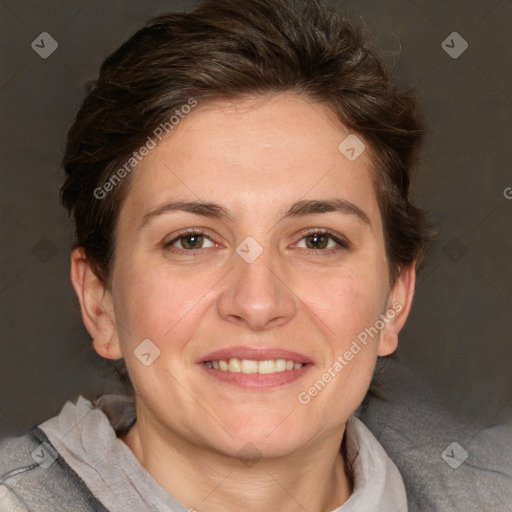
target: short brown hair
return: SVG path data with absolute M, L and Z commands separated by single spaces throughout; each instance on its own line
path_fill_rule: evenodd
M 82 246 L 96 274 L 108 285 L 115 246 L 115 229 L 120 208 L 130 182 L 129 175 L 104 198 L 97 199 L 94 191 L 103 186 L 159 126 L 192 98 L 199 102 L 215 99 L 235 99 L 250 95 L 263 95 L 291 92 L 328 105 L 350 130 L 360 135 L 369 146 L 373 164 L 375 188 L 383 221 L 390 282 L 394 283 L 401 266 L 417 262 L 418 268 L 424 259 L 432 233 L 427 224 L 425 213 L 409 201 L 410 172 L 416 164 L 426 126 L 418 109 L 416 97 L 411 91 L 398 89 L 373 48 L 367 31 L 341 13 L 314 0 L 205 0 L 191 13 L 172 13 L 155 17 L 104 61 L 97 80 L 88 84 L 87 95 L 68 134 L 63 164 L 67 177 L 61 191 L 61 201 L 73 216 L 76 233 L 75 246 Z

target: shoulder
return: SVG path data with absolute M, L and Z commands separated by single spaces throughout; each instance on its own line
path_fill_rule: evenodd
M 446 408 L 430 389 L 415 376 L 395 362 L 389 362 L 383 377 L 387 385 L 385 400 L 374 398 L 367 401 L 360 417 L 382 445 L 401 473 L 405 483 L 411 512 L 430 510 L 508 510 L 508 504 L 512 502 L 512 428 L 508 425 L 482 425 L 459 418 Z
M 106 511 L 99 501 L 94 497 L 81 479 L 66 463 L 40 428 L 35 427 L 22 436 L 5 438 L 0 441 L 0 512 L 9 511 L 24 512 L 29 510 L 35 512 L 56 512 L 73 510 L 79 512 Z

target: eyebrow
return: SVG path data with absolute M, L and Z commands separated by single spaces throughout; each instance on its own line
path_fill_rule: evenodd
M 369 216 L 361 209 L 350 201 L 343 199 L 331 199 L 329 200 L 301 200 L 291 205 L 278 221 L 288 218 L 297 217 L 302 217 L 315 214 L 333 212 L 354 216 L 365 223 L 371 228 L 372 226 Z M 234 217 L 226 208 L 216 203 L 197 201 L 173 201 L 164 204 L 145 214 L 138 229 L 142 229 L 146 225 L 153 219 L 165 213 L 175 211 L 182 211 L 210 218 L 233 221 Z
M 369 216 L 361 209 L 350 201 L 343 199 L 332 199 L 330 200 L 302 200 L 295 203 L 286 211 L 282 219 L 292 217 L 299 217 L 313 214 L 335 212 L 354 216 L 365 223 L 370 227 L 372 226 Z

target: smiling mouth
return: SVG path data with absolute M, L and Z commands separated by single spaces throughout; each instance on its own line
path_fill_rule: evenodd
M 292 360 L 282 359 L 277 359 L 257 360 L 230 358 L 203 362 L 202 364 L 208 368 L 230 373 L 259 374 L 270 374 L 300 369 L 305 365 L 302 363 L 297 363 Z

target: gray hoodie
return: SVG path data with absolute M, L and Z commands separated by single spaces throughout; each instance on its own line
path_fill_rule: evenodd
M 512 427 L 504 425 L 478 427 L 456 421 L 416 379 L 394 362 L 390 362 L 385 378 L 388 383 L 387 400 L 370 399 L 356 412 L 363 422 L 353 415 L 346 426 L 347 458 L 353 474 L 355 487 L 352 496 L 335 512 L 406 512 L 408 503 L 410 512 L 447 511 L 512 512 Z M 187 508 L 167 493 L 144 469 L 127 446 L 115 434 L 126 429 L 136 420 L 132 398 L 107 394 L 94 403 L 80 396 L 77 403 L 67 402 L 59 415 L 39 425 L 24 436 L 6 439 L 0 443 L 0 512 L 15 510 L 41 512 L 71 511 L 161 511 L 186 512 Z
M 76 403 L 67 402 L 59 415 L 39 425 L 40 430 L 48 437 L 40 448 L 32 448 L 44 463 L 35 465 L 30 471 L 41 474 L 56 464 L 55 456 L 62 457 L 98 501 L 110 512 L 144 512 L 148 511 L 175 512 L 185 512 L 189 509 L 166 492 L 140 464 L 127 445 L 117 437 L 116 430 L 122 430 L 133 423 L 135 416 L 132 398 L 115 395 L 104 395 L 95 404 L 81 396 Z M 371 512 L 378 510 L 384 512 L 407 511 L 405 487 L 399 472 L 380 444 L 362 422 L 353 416 L 348 421 L 346 431 L 347 458 L 354 478 L 354 493 L 336 512 Z M 39 511 L 77 510 L 77 503 L 72 502 L 70 497 L 64 497 L 65 503 L 57 503 L 52 496 L 27 497 L 24 489 L 23 503 L 17 496 L 27 482 L 27 471 L 2 479 L 6 488 L 3 506 L 0 500 L 0 511 L 17 503 L 20 511 L 30 510 Z

